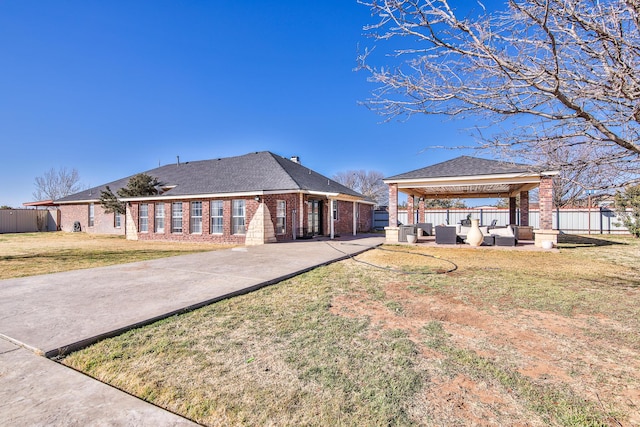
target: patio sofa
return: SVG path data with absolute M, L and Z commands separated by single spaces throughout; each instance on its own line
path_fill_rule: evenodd
M 506 246 L 517 246 L 517 229 L 511 225 L 501 227 L 491 226 L 482 226 L 480 229 L 485 237 L 483 244 L 487 245 Z M 435 227 L 436 244 L 450 244 L 463 243 L 471 227 L 459 224 L 455 226 L 440 225 Z
M 489 227 L 488 231 L 490 235 L 494 237 L 496 246 L 516 246 L 518 241 L 517 228 L 512 225 L 508 225 L 504 227 Z

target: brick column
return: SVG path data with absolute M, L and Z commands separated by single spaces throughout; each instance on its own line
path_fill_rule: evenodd
M 509 224 L 516 224 L 517 217 L 516 216 L 517 207 L 516 198 L 514 197 L 510 197 L 509 200 Z
M 520 225 L 525 226 L 529 226 L 529 191 L 521 191 L 520 194 L 520 206 L 521 212 Z
M 540 218 L 540 224 L 539 228 L 542 230 L 549 230 L 553 229 L 553 223 L 552 219 L 553 209 L 553 178 L 548 176 L 543 176 L 540 181 L 539 192 Z
M 411 225 L 414 224 L 415 211 L 414 202 L 414 196 L 410 195 L 407 198 L 407 215 L 408 219 L 407 221 L 407 225 Z
M 421 198 L 419 202 L 419 206 L 418 209 L 419 213 L 419 217 L 418 222 L 423 223 L 427 222 L 426 221 L 425 214 L 425 203 L 423 199 Z
M 398 189 L 397 184 L 389 184 L 389 227 L 397 227 L 398 219 Z

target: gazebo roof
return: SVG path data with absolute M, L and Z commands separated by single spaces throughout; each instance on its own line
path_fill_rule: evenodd
M 557 175 L 557 171 L 540 170 L 531 165 L 485 159 L 467 156 L 461 156 L 454 159 L 416 170 L 400 174 L 384 179 L 385 184 L 398 184 L 398 190 L 407 194 L 427 198 L 472 198 L 509 197 L 517 195 L 519 192 L 532 190 L 539 185 L 541 177 Z

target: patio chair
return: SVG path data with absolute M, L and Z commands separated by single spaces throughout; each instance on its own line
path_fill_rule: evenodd
M 456 231 L 456 227 L 452 226 L 435 226 L 435 240 L 436 244 L 456 244 L 458 239 Z

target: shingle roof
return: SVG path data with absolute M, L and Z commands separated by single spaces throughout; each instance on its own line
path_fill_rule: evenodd
M 530 172 L 534 172 L 533 167 L 530 165 L 501 161 L 491 160 L 468 156 L 461 156 L 454 159 L 423 168 L 389 177 L 384 179 L 387 181 L 408 179 L 437 178 L 488 175 Z
M 149 175 L 158 179 L 161 186 L 175 186 L 163 193 L 163 197 L 192 196 L 202 194 L 215 194 L 272 191 L 315 191 L 325 193 L 336 193 L 363 198 L 364 196 L 300 164 L 267 151 L 239 156 L 166 165 L 144 172 Z M 108 186 L 114 193 L 119 189 L 125 187 L 131 177 L 127 177 L 68 196 L 55 201 L 61 203 L 77 201 L 99 200 L 101 191 Z

